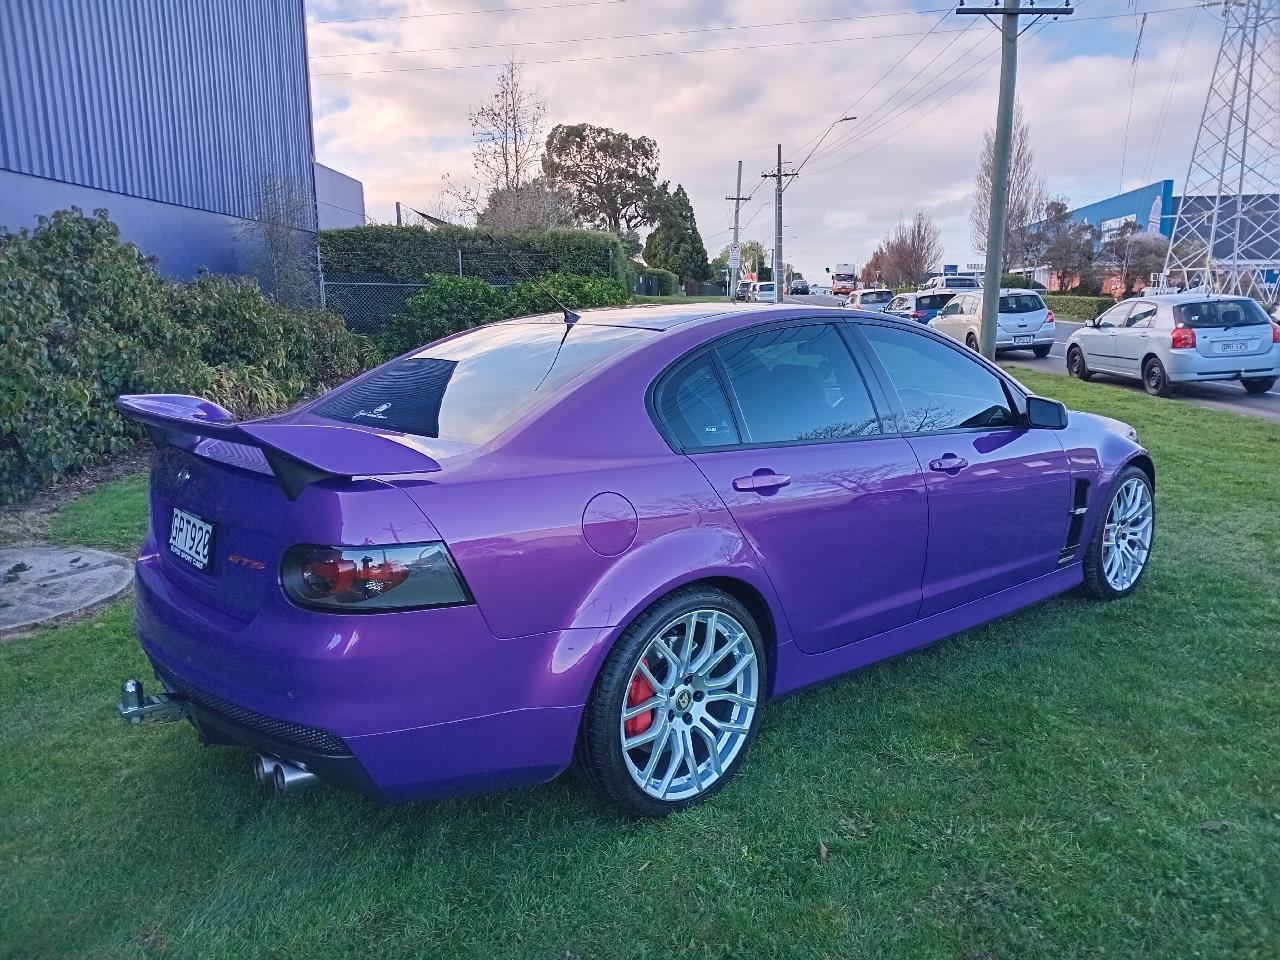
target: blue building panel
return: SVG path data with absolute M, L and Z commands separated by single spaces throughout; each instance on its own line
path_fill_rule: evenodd
M 1098 228 L 1102 234 L 1102 239 L 1107 240 L 1125 221 L 1134 221 L 1145 230 L 1159 233 L 1167 237 L 1172 234 L 1174 212 L 1173 181 L 1166 179 L 1071 210 L 1073 221 L 1087 223 Z
M 33 215 L 73 203 L 124 211 L 142 226 L 152 214 L 168 222 L 168 242 L 183 242 L 178 224 L 194 225 L 197 212 L 209 213 L 211 219 L 190 233 L 192 248 L 170 261 L 229 265 L 235 258 L 224 249 L 204 251 L 201 245 L 253 217 L 261 188 L 269 183 L 288 183 L 308 201 L 307 230 L 315 229 L 312 127 L 303 0 L 3 0 L 0 4 L 0 204 L 0 226 L 31 226 Z M 165 217 L 154 203 L 184 208 Z M 37 208 L 35 198 L 63 200 L 48 208 Z

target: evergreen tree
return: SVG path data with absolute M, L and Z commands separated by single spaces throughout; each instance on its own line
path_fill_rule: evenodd
M 644 249 L 644 259 L 649 266 L 667 270 L 680 276 L 683 281 L 710 279 L 711 271 L 705 246 L 698 232 L 694 213 L 687 194 L 682 185 L 677 185 L 676 190 L 663 199 L 658 227 L 647 238 Z

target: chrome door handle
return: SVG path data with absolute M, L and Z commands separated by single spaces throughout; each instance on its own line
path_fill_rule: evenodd
M 932 471 L 952 473 L 956 472 L 968 466 L 968 462 L 965 458 L 959 457 L 953 454 L 946 454 L 944 457 L 930 461 L 929 466 Z
M 769 472 L 733 479 L 732 485 L 734 489 L 743 492 L 751 491 L 760 492 L 772 491 L 790 484 L 792 480 L 791 476 Z

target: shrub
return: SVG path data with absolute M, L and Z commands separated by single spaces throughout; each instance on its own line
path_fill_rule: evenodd
M 485 281 L 471 278 L 444 275 L 427 278 L 429 285 L 409 299 L 399 313 L 390 319 L 377 339 L 385 355 L 394 356 L 459 331 L 506 317 L 504 294 Z
M 1042 298 L 1056 316 L 1086 322 L 1095 318 L 1115 305 L 1116 301 L 1110 297 L 1092 297 L 1051 294 L 1042 294 Z
M 520 265 L 537 277 L 550 272 L 611 278 L 629 287 L 632 269 L 622 240 L 616 234 L 600 231 L 569 229 L 503 233 L 494 241 L 487 232 L 463 227 L 447 226 L 428 229 L 376 225 L 324 231 L 318 235 L 326 276 L 383 280 L 416 284 L 429 274 L 458 274 L 458 250 L 462 252 L 463 275 L 489 280 L 515 281 L 524 277 Z
M 1018 288 L 1040 290 L 1046 290 L 1046 286 L 1036 281 L 1032 277 L 1014 274 L 1002 274 L 1000 281 L 1001 288 Z
M 559 311 L 559 306 L 547 293 L 553 294 L 565 307 L 574 310 L 614 306 L 629 303 L 630 295 L 625 287 L 613 280 L 562 274 L 550 274 L 541 278 L 538 284 L 527 282 L 513 286 L 507 291 L 505 307 L 506 316 L 512 317 Z
M 0 486 L 0 504 L 124 448 L 139 431 L 128 428 L 112 407 L 118 394 L 134 392 L 184 392 L 205 395 L 241 415 L 276 410 L 296 400 L 303 391 L 349 378 L 373 357 L 370 343 L 346 330 L 338 317 L 318 311 L 289 311 L 266 299 L 251 282 L 205 277 L 187 286 L 165 281 L 134 245 L 123 242 L 104 210 L 87 217 L 74 208 L 41 219 L 36 229 L 0 234 Z

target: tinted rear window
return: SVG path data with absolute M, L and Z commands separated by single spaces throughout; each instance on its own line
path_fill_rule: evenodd
M 1235 299 L 1231 300 L 1218 300 L 1177 305 L 1174 309 L 1175 320 L 1179 325 L 1194 328 L 1206 328 L 1260 324 L 1268 324 L 1270 320 L 1266 313 L 1258 303 L 1251 299 Z
M 1016 314 L 1032 312 L 1045 309 L 1044 305 L 1039 296 L 1035 294 L 1011 294 L 1001 296 L 999 302 L 999 312 Z
M 860 303 L 886 303 L 894 297 L 892 291 L 886 290 L 882 291 L 874 291 L 863 294 L 860 298 Z
M 652 335 L 650 331 L 579 324 L 571 327 L 558 323 L 501 324 L 477 329 L 463 336 L 385 365 L 363 380 L 332 392 L 314 412 L 330 419 L 433 438 L 437 437 L 483 444 L 562 386 L 605 359 Z
M 940 309 L 948 303 L 954 296 L 954 294 L 930 294 L 916 297 L 916 307 L 919 309 Z

